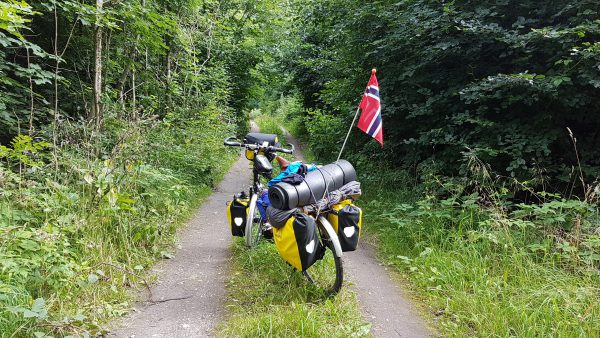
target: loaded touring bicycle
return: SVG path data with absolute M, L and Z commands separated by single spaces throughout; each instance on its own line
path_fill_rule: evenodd
M 305 169 L 302 177 L 294 172 L 295 183 L 285 179 L 268 189 L 269 205 L 265 205 L 263 196 L 267 193 L 263 181 L 270 182 L 273 178 L 273 167 L 271 163 L 279 153 L 292 154 L 295 148 L 290 143 L 289 148 L 282 148 L 274 134 L 248 133 L 242 142 L 234 137 L 227 137 L 223 145 L 243 148 L 246 158 L 250 161 L 253 177 L 249 190 L 238 193 L 228 205 L 228 217 L 233 235 L 243 237 L 247 247 L 252 248 L 259 244 L 262 238 L 273 239 L 279 253 L 286 262 L 304 275 L 308 281 L 330 294 L 335 294 L 340 290 L 343 280 L 342 251 L 355 251 L 362 226 L 362 211 L 353 205 L 350 196 L 360 190 L 353 167 L 346 161 L 342 160 L 322 167 L 304 165 Z M 319 198 L 334 189 L 342 188 L 332 193 L 337 196 L 327 198 L 337 200 L 336 205 L 329 205 Z M 294 166 L 301 166 L 300 162 L 295 162 Z M 311 171 L 306 174 L 306 168 Z

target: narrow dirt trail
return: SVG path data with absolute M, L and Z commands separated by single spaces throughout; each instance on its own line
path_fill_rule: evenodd
M 159 276 L 158 281 L 151 286 L 152 299 L 148 299 L 137 307 L 137 311 L 133 312 L 122 321 L 122 328 L 112 331 L 109 336 L 125 337 L 213 337 L 213 330 L 224 314 L 224 303 L 226 295 L 225 283 L 228 273 L 232 238 L 225 215 L 226 202 L 237 192 L 249 184 L 251 178 L 246 158 L 242 157 L 234 164 L 214 193 L 202 204 L 196 215 L 178 235 L 178 248 L 173 259 L 162 262 L 154 269 Z
M 356 291 L 363 316 L 366 321 L 372 324 L 371 332 L 374 337 L 429 337 L 434 335 L 429 329 L 399 285 L 392 278 L 390 274 L 377 260 L 374 247 L 363 240 L 359 244 L 359 248 L 353 252 L 344 252 L 343 257 L 345 279 L 350 281 Z M 296 147 L 295 158 L 304 162 L 302 154 L 302 145 L 286 130 L 282 128 L 287 140 Z

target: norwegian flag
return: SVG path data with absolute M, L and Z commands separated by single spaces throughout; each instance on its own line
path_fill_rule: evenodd
M 359 107 L 362 110 L 357 127 L 367 134 L 376 139 L 381 145 L 383 148 L 383 140 L 381 108 L 379 93 L 379 89 L 377 79 L 375 74 L 377 70 L 373 69 L 369 82 L 361 101 Z

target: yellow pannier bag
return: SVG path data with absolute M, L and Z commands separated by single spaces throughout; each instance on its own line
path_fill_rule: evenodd
M 328 220 L 332 225 L 338 236 L 342 250 L 343 252 L 356 250 L 362 230 L 362 210 L 354 205 L 352 204 L 352 200 L 348 199 L 340 202 L 332 207 L 332 211 L 328 215 Z
M 248 210 L 249 199 L 241 196 L 238 193 L 231 202 L 228 203 L 227 211 L 227 215 L 231 230 L 233 236 L 243 237 L 245 233 L 246 222 Z
M 273 227 L 273 238 L 280 256 L 289 264 L 299 271 L 304 271 L 307 269 L 319 259 L 323 257 L 324 251 L 317 232 L 315 219 L 308 215 L 300 213 L 296 213 L 295 215 L 289 218 L 283 226 L 279 228 Z

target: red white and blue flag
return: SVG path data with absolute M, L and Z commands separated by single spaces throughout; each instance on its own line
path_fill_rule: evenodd
M 367 134 L 376 139 L 381 145 L 383 148 L 383 132 L 380 100 L 378 83 L 375 74 L 377 70 L 373 69 L 371 77 L 361 101 L 359 107 L 362 110 L 357 127 Z

